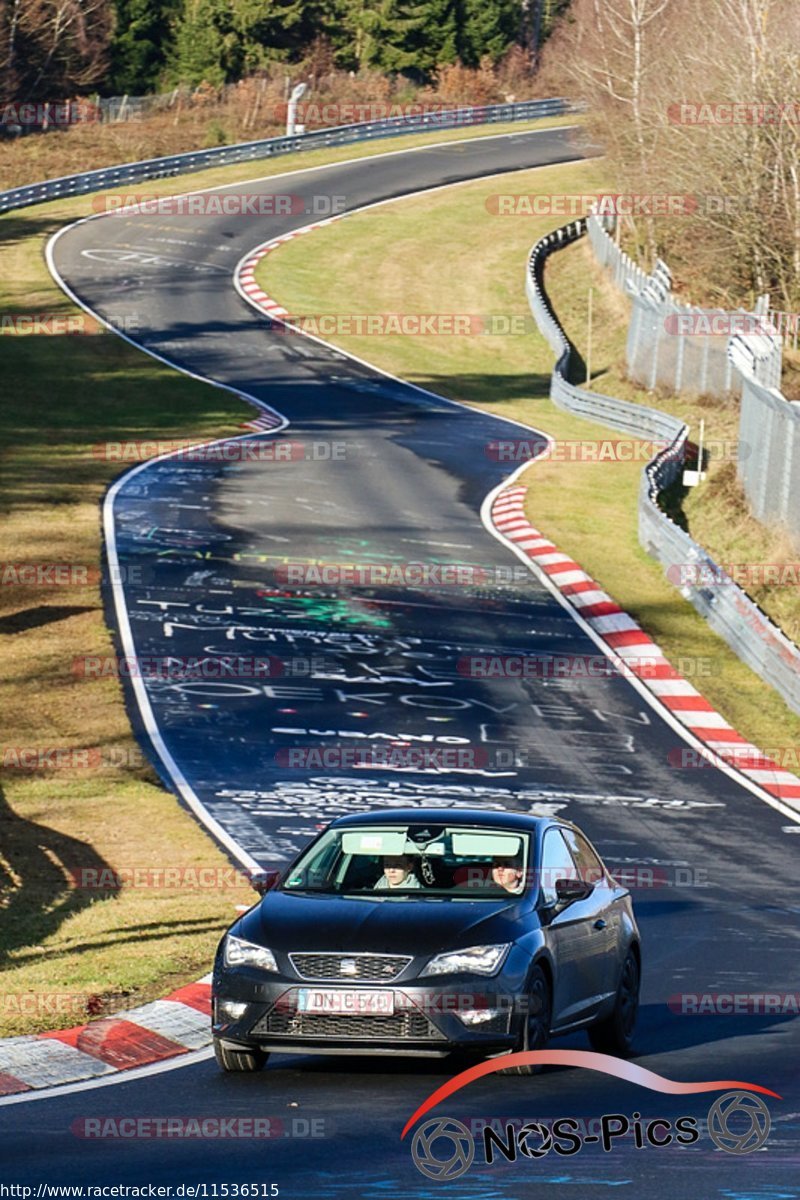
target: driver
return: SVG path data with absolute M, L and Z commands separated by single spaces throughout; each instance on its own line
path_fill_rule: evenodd
M 412 869 L 412 859 L 407 856 L 384 856 L 383 861 L 384 873 L 374 886 L 374 890 L 420 888 L 421 884 Z
M 496 856 L 492 859 L 491 878 L 495 885 L 509 892 L 518 893 L 522 891 L 523 885 L 523 871 L 521 858 L 517 856 L 513 858 Z

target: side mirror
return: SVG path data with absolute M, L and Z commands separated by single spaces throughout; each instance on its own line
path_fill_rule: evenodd
M 556 896 L 559 902 L 571 902 L 584 899 L 590 895 L 593 889 L 594 885 L 577 878 L 562 878 L 555 881 Z
M 256 870 L 251 873 L 250 878 L 251 883 L 255 891 L 262 896 L 274 888 L 281 878 L 281 871 L 274 869 L 269 870 Z

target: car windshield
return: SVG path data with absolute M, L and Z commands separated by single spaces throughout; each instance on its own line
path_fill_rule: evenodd
M 410 824 L 385 826 L 354 826 L 330 829 L 298 861 L 281 884 L 284 891 L 323 892 L 381 899 L 444 896 L 461 899 L 496 900 L 523 893 L 527 877 L 530 835 L 501 828 Z

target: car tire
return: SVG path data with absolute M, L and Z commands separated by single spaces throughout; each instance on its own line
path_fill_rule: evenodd
M 641 974 L 638 959 L 634 951 L 629 950 L 624 961 L 617 990 L 613 1011 L 609 1017 L 591 1027 L 588 1032 L 592 1047 L 597 1051 L 622 1057 L 631 1055 L 638 1011 Z
M 533 966 L 527 987 L 528 1007 L 516 1052 L 521 1052 L 545 1049 L 549 1040 L 552 1017 L 552 992 L 548 977 L 541 966 Z M 500 1072 L 504 1075 L 529 1076 L 539 1072 L 542 1067 L 528 1064 L 506 1067 Z
M 258 1072 L 263 1069 L 269 1056 L 267 1052 L 252 1048 L 233 1048 L 222 1043 L 219 1039 L 214 1038 L 214 1051 L 217 1063 L 223 1072 L 230 1073 Z

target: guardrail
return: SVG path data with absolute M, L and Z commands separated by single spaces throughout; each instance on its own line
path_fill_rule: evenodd
M 213 167 L 259 160 L 289 153 L 412 133 L 527 120 L 561 115 L 580 110 L 578 106 L 562 97 L 511 104 L 461 107 L 449 111 L 385 118 L 374 121 L 322 129 L 296 135 L 259 140 L 103 168 L 0 192 L 0 213 L 39 203 L 103 190 L 116 186 L 178 176 Z
M 675 586 L 742 660 L 774 688 L 794 712 L 800 713 L 800 650 L 761 610 L 714 560 L 658 506 L 658 495 L 677 480 L 684 465 L 688 427 L 677 418 L 654 409 L 618 400 L 574 385 L 568 379 L 574 349 L 554 313 L 544 285 L 544 265 L 549 255 L 586 235 L 587 219 L 581 219 L 544 237 L 532 247 L 525 289 L 536 323 L 558 357 L 551 378 L 551 398 L 558 408 L 644 438 L 663 440 L 668 444 L 643 468 L 638 501 L 638 539 L 646 551 L 666 567 L 668 578 L 687 581 Z M 704 580 L 709 586 L 697 585 L 697 579 Z

